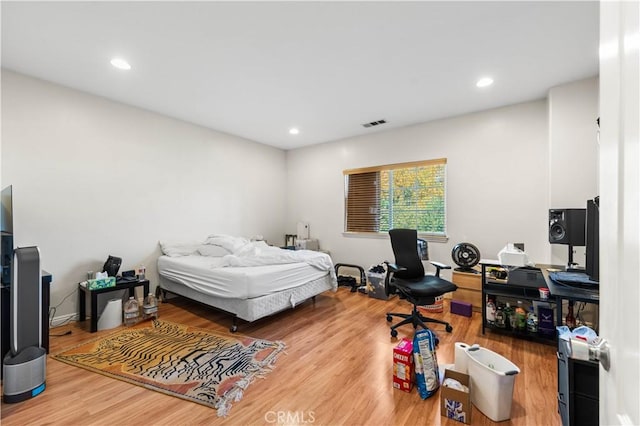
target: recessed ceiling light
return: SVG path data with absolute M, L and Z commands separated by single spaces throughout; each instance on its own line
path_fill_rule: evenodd
M 291 128 L 290 130 L 289 128 L 289 133 L 293 135 L 295 135 L 299 134 L 299 129 L 297 128 Z
M 130 70 L 131 68 L 130 64 L 126 61 L 123 59 L 119 58 L 115 58 L 110 61 L 110 62 L 113 66 L 119 69 L 124 70 Z
M 476 84 L 476 86 L 480 88 L 489 86 L 493 84 L 493 79 L 489 77 L 485 77 L 480 79 L 479 79 Z

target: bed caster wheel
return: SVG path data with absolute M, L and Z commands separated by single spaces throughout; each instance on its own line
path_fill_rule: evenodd
M 234 333 L 237 332 L 238 329 L 237 325 L 234 324 L 230 329 L 230 332 Z
M 390 333 L 391 335 L 391 337 L 396 338 L 398 334 L 397 330 L 393 329 L 392 329 Z
M 450 333 L 452 332 L 453 328 L 451 325 L 446 325 L 446 331 Z
M 386 320 L 387 322 L 391 322 L 392 321 L 392 317 L 391 315 L 387 315 Z

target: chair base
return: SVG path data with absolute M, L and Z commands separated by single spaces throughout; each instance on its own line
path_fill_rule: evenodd
M 423 316 L 418 310 L 415 304 L 411 314 L 397 313 L 387 313 L 387 321 L 391 322 L 393 317 L 404 318 L 401 322 L 395 324 L 390 327 L 391 336 L 396 338 L 398 333 L 396 329 L 403 325 L 412 324 L 415 330 L 419 325 L 424 329 L 428 328 L 425 323 L 429 322 L 443 324 L 447 332 L 452 332 L 453 328 L 448 322 Z

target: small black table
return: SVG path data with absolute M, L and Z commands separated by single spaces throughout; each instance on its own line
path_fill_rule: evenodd
M 128 282 L 117 282 L 116 286 L 91 290 L 79 284 L 79 321 L 86 321 L 86 295 L 88 292 L 91 296 L 91 315 L 90 332 L 96 332 L 98 319 L 97 310 L 97 303 L 98 295 L 101 294 L 125 289 L 129 289 L 129 297 L 135 297 L 135 288 L 143 285 L 143 298 L 149 293 L 150 281 L 145 279 L 146 280 L 140 280 Z

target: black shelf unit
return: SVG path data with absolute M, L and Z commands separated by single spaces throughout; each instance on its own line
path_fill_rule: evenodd
M 489 324 L 484 325 L 483 333 L 484 335 L 484 330 L 489 330 L 494 333 L 511 336 L 518 338 L 546 344 L 555 345 L 556 341 L 556 337 L 551 335 L 552 336 L 546 336 L 542 334 L 535 333 L 531 333 L 526 331 L 515 331 L 511 329 L 502 328 Z
M 525 331 L 518 331 L 499 327 L 489 324 L 486 319 L 486 305 L 488 296 L 495 296 L 496 298 L 509 299 L 508 301 L 515 301 L 519 300 L 529 302 L 537 301 L 555 304 L 556 300 L 552 298 L 546 299 L 539 298 L 540 293 L 538 289 L 527 285 L 520 285 L 512 283 L 507 283 L 506 279 L 496 279 L 489 277 L 487 267 L 503 267 L 503 265 L 496 263 L 482 263 L 482 335 L 487 328 L 492 332 L 546 344 L 551 344 L 555 345 L 557 340 L 555 334 L 546 335 L 538 333 L 532 333 Z
M 558 410 L 563 426 L 597 426 L 599 419 L 599 365 L 597 361 L 589 360 L 580 360 L 571 358 L 570 342 L 558 338 L 558 350 L 557 354 L 558 364 Z

